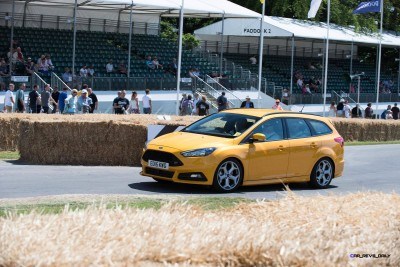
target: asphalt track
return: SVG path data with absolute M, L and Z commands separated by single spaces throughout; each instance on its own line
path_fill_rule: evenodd
M 140 176 L 140 167 L 107 167 L 101 166 L 97 167 L 77 166 L 52 166 L 30 165 L 17 161 L 9 161 L 0 161 L 0 198 L 18 198 L 70 194 L 111 194 L 150 195 L 215 196 L 223 196 L 273 199 L 281 197 L 284 190 L 283 185 L 271 185 L 247 187 L 240 188 L 237 192 L 228 194 L 218 194 L 205 187 L 171 184 L 160 184 L 147 177 Z M 291 184 L 289 188 L 297 194 L 308 196 L 320 194 L 344 194 L 362 191 L 378 191 L 388 193 L 395 192 L 400 194 L 400 145 L 370 145 L 368 146 L 351 146 L 345 148 L 345 168 L 344 175 L 340 178 L 333 180 L 330 187 L 324 190 L 311 189 L 307 184 Z

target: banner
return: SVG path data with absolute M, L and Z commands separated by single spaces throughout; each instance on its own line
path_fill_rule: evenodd
M 380 12 L 380 6 L 381 0 L 373 0 L 375 1 L 364 2 L 360 3 L 358 7 L 353 11 L 353 14 L 362 14 L 372 12 Z
M 309 18 L 313 18 L 317 15 L 316 14 L 318 11 L 321 4 L 322 0 L 312 0 L 311 2 L 310 9 L 308 13 L 308 18 L 311 19 Z

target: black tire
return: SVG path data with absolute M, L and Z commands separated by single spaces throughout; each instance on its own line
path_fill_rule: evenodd
M 216 191 L 224 193 L 229 193 L 234 191 L 242 184 L 243 178 L 243 168 L 241 164 L 238 160 L 233 158 L 229 158 L 221 162 L 218 166 L 215 172 L 213 182 L 213 187 Z
M 313 188 L 320 189 L 324 189 L 328 187 L 332 180 L 334 176 L 334 165 L 331 159 L 327 158 L 321 158 L 315 165 L 310 176 L 310 184 Z

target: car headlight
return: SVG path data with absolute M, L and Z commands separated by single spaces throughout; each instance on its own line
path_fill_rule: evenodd
M 215 151 L 217 149 L 214 147 L 210 147 L 212 148 L 205 148 L 193 150 L 187 151 L 182 152 L 181 155 L 185 157 L 200 157 L 209 155 Z

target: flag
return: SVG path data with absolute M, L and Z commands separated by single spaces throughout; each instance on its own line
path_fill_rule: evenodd
M 360 3 L 358 7 L 353 11 L 353 14 L 362 14 L 372 12 L 380 12 L 380 8 L 381 0 L 373 0 L 375 1 L 364 2 Z
M 311 2 L 310 9 L 308 13 L 308 18 L 314 18 L 321 4 L 322 0 L 312 0 Z

